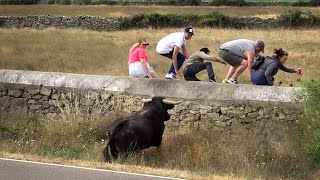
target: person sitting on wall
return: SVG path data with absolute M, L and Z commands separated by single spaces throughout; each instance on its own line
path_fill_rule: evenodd
M 188 60 L 187 60 L 183 70 L 183 75 L 185 80 L 190 81 L 200 81 L 196 76 L 196 74 L 205 69 L 207 69 L 207 71 L 210 83 L 211 82 L 216 82 L 215 75 L 212 67 L 212 63 L 207 61 L 219 62 L 225 65 L 227 63 L 220 59 L 215 57 L 209 56 L 210 52 L 211 51 L 207 48 L 202 48 L 198 51 L 197 51 L 190 56 Z M 205 63 L 204 60 L 207 60 Z
M 148 57 L 146 53 L 146 47 L 150 44 L 145 40 L 147 39 L 142 38 L 130 48 L 129 53 L 129 62 L 128 60 L 129 68 L 129 74 L 131 77 L 146 78 L 157 78 L 157 76 L 155 72 L 148 62 Z
M 281 84 L 277 83 L 274 83 L 274 77 L 277 73 L 279 69 L 286 72 L 291 73 L 297 73 L 299 76 L 301 73 L 301 69 L 299 68 L 293 69 L 295 68 L 287 68 L 287 67 L 283 65 L 288 59 L 288 53 L 280 48 L 278 49 L 274 49 L 274 55 L 270 57 L 269 56 L 265 57 L 264 61 L 257 69 L 253 69 L 252 75 L 252 79 L 251 80 L 254 84 L 259 85 L 279 86 Z

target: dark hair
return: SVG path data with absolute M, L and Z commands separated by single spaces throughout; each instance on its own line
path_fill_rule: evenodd
M 283 56 L 288 56 L 288 53 L 285 51 L 281 49 L 283 48 L 278 48 L 280 49 L 274 49 L 274 54 L 276 54 L 272 56 L 276 58 L 279 59 Z
M 202 48 L 199 50 L 207 54 L 209 54 L 207 53 L 211 51 L 207 48 Z

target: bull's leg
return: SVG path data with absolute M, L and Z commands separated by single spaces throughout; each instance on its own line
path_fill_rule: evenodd
M 117 148 L 113 145 L 110 145 L 110 149 L 112 157 L 115 159 L 117 159 L 119 154 L 119 152 Z
M 105 162 L 109 162 L 110 164 L 111 160 L 110 157 L 108 153 L 108 147 L 107 145 L 103 151 L 104 160 Z

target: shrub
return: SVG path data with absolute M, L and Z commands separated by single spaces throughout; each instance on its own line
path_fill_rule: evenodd
M 200 0 L 159 0 L 161 1 L 157 1 L 156 4 L 161 5 L 168 5 L 183 6 L 196 6 L 201 5 L 202 1 Z
M 293 2 L 292 5 L 295 6 L 319 6 L 320 4 L 320 0 L 315 0 L 305 1 L 301 0 L 297 2 Z
M 215 6 L 241 6 L 248 5 L 245 0 L 215 0 L 211 2 L 210 5 Z
M 182 15 L 170 14 L 165 15 L 155 14 L 138 14 L 133 16 L 124 18 L 119 21 L 121 21 L 120 25 L 120 29 L 141 28 L 151 27 L 154 28 L 177 27 L 185 26 L 187 24 L 192 24 L 198 21 L 198 16 L 196 15 L 186 14 Z
M 15 5 L 24 5 L 39 4 L 37 3 L 41 0 L 0 0 L 0 4 L 4 4 Z
M 294 11 L 289 11 L 281 15 L 275 19 L 274 24 L 275 26 L 280 27 L 316 27 L 320 25 L 320 17 L 319 15 L 315 15 L 310 12 L 303 12 L 299 10 L 292 10 Z
M 218 12 L 214 12 L 209 14 L 208 14 L 201 17 L 200 19 L 200 23 L 202 26 L 217 27 L 227 27 L 230 23 L 230 18 Z
M 299 141 L 301 145 L 305 151 L 307 155 L 311 158 L 313 166 L 315 166 L 320 165 L 320 102 L 320 82 L 311 81 L 306 85 L 308 97 L 307 96 L 307 101 L 305 105 L 305 110 L 304 114 L 303 119 L 300 123 L 300 130 L 298 136 Z
M 93 3 L 96 4 L 101 4 L 112 5 L 116 5 L 117 3 L 117 1 L 115 0 L 99 0 Z

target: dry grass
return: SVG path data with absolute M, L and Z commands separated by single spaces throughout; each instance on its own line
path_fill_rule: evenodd
M 297 131 L 294 125 L 275 120 L 261 121 L 245 125 L 234 119 L 230 132 L 222 133 L 210 128 L 209 124 L 204 128 L 190 127 L 166 129 L 163 138 L 161 148 L 150 148 L 130 156 L 126 159 L 118 159 L 112 164 L 103 163 L 102 151 L 105 146 L 106 131 L 114 120 L 125 115 L 122 109 L 102 115 L 95 111 L 91 114 L 86 113 L 87 106 L 79 106 L 74 95 L 68 95 L 72 100 L 65 102 L 66 106 L 59 106 L 59 114 L 48 117 L 28 118 L 16 118 L 4 113 L 0 118 L 0 157 L 5 157 L 71 165 L 143 173 L 191 179 L 239 179 L 243 177 L 251 179 L 300 179 L 307 178 L 312 169 L 310 165 L 310 161 L 304 153 L 295 136 Z M 113 103 L 124 103 L 115 98 Z M 17 153 L 12 154 L 6 152 Z
M 28 6 L 18 5 L 13 6 L 11 5 L 2 5 L 0 8 L 0 16 L 15 16 L 38 15 L 67 16 L 74 16 L 86 14 L 86 15 L 109 16 L 113 16 L 117 17 L 122 16 L 133 15 L 139 13 L 157 13 L 161 14 L 174 13 L 207 14 L 213 12 L 220 12 L 225 15 L 232 16 L 252 16 L 264 18 L 268 18 L 277 16 L 289 10 L 295 10 L 297 9 L 305 11 L 309 11 L 313 13 L 320 14 L 320 8 L 304 7 L 282 7 L 284 6 L 278 7 L 273 6 L 271 7 L 231 7 L 199 6 L 185 6 L 181 7 L 175 6 L 106 6 L 108 5 L 85 6 L 67 5 L 69 6 L 61 5 L 32 5 Z
M 124 31 L 108 32 L 97 32 L 81 30 L 69 30 L 49 29 L 43 30 L 21 29 L 0 29 L 0 68 L 5 69 L 13 69 L 47 71 L 77 73 L 122 76 L 128 76 L 128 70 L 127 64 L 128 54 L 128 49 L 141 37 L 145 37 L 151 43 L 147 50 L 151 65 L 162 79 L 170 66 L 171 61 L 157 54 L 155 48 L 158 41 L 164 36 L 172 32 L 184 30 L 182 29 L 144 29 Z M 280 75 L 291 81 L 297 86 L 303 81 L 313 79 L 318 79 L 317 74 L 319 74 L 320 40 L 320 31 L 316 29 L 289 30 L 285 29 L 247 30 L 196 28 L 196 34 L 191 40 L 187 41 L 187 47 L 189 54 L 194 52 L 205 46 L 211 50 L 211 55 L 217 56 L 217 52 L 220 45 L 227 41 L 240 38 L 255 39 L 263 39 L 266 44 L 266 55 L 271 55 L 274 48 L 281 47 L 289 52 L 289 59 L 286 64 L 288 67 L 301 67 L 303 71 L 303 76 L 298 76 L 294 74 L 285 73 L 280 71 Z M 219 81 L 226 75 L 229 66 L 225 66 L 219 63 L 214 63 L 213 66 Z M 240 83 L 248 83 L 247 73 L 245 72 L 239 77 Z M 207 75 L 204 73 L 200 73 L 200 78 L 207 81 Z

